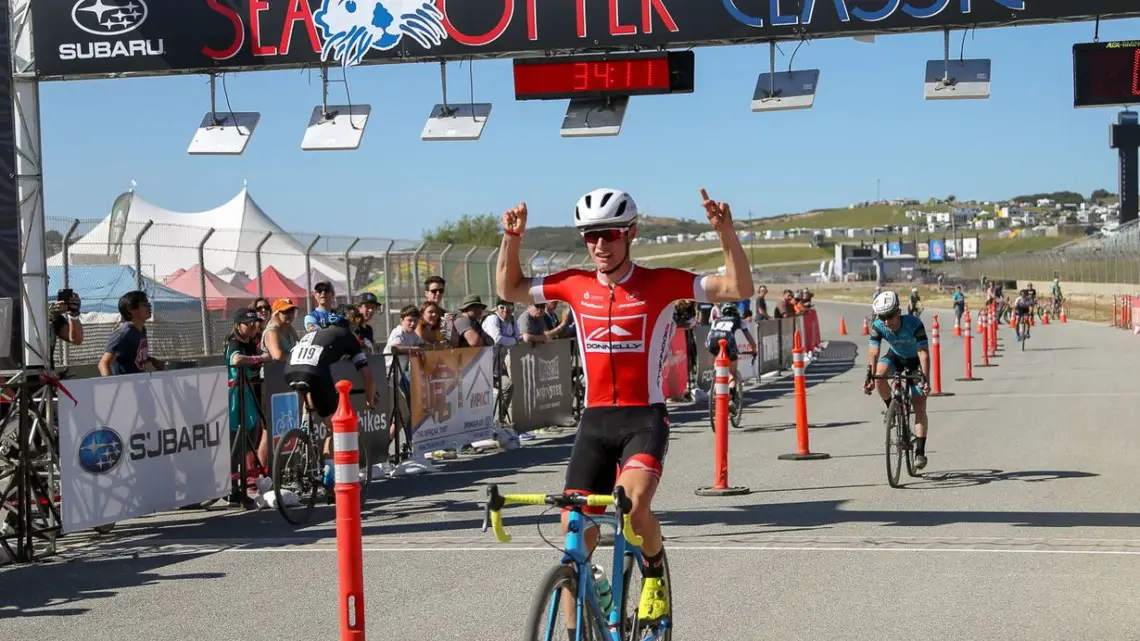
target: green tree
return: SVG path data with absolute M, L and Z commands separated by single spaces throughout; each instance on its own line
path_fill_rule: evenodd
M 1103 189 L 1097 189 L 1092 192 L 1091 196 L 1091 200 L 1096 201 L 1116 196 L 1113 192 Z
M 424 232 L 423 237 L 426 242 L 446 244 L 495 246 L 499 244 L 501 236 L 499 229 L 499 217 L 491 213 L 483 215 L 464 215 L 457 221 L 446 221 L 434 230 Z

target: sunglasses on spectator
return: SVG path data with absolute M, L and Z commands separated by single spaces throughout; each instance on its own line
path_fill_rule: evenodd
M 435 294 L 441 294 L 445 291 L 444 290 L 443 288 L 438 288 L 434 289 L 427 289 L 428 293 Z
M 267 306 L 258 306 L 257 308 L 256 306 L 256 311 L 271 311 L 271 307 Z
M 586 242 L 590 244 L 595 244 L 602 240 L 609 242 L 615 242 L 621 239 L 625 236 L 626 231 L 623 229 L 610 228 L 612 229 L 603 229 L 587 231 L 583 234 Z
M 329 287 L 317 287 L 313 290 L 317 293 L 323 294 L 324 293 L 333 293 L 333 289 Z

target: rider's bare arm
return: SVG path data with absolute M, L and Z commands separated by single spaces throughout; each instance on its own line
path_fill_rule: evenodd
M 705 280 L 704 287 L 707 300 L 714 303 L 734 302 L 753 297 L 754 287 L 749 262 L 733 225 L 730 206 L 726 203 L 709 200 L 706 193 L 702 190 L 703 203 L 709 220 L 719 236 L 724 256 L 726 269 L 725 274 L 709 276 Z
M 918 349 L 918 355 L 921 371 L 928 380 L 930 376 L 930 358 L 929 349 L 926 347 L 922 347 Z
M 880 348 L 875 346 L 868 347 L 868 367 L 874 369 L 878 361 L 880 353 Z
M 517 303 L 534 301 L 531 295 L 532 279 L 524 276 L 520 261 L 520 251 L 523 233 L 526 225 L 527 209 L 524 202 L 517 206 L 503 213 L 502 223 L 505 231 L 503 236 L 497 261 L 496 278 L 496 288 L 498 296 L 508 301 Z

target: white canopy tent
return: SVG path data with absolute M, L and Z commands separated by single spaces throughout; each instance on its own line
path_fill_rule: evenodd
M 204 246 L 204 269 L 215 273 L 227 270 L 257 275 L 257 246 L 271 233 L 261 248 L 262 268 L 272 266 L 291 279 L 305 275 L 305 246 L 273 221 L 252 198 L 245 187 L 230 201 L 214 209 L 196 213 L 184 213 L 167 210 L 141 198 L 133 188 L 115 200 L 110 214 L 87 233 L 70 245 L 69 260 L 72 265 L 95 264 L 119 264 L 133 266 L 136 260 L 134 244 L 141 232 L 141 268 L 147 276 L 162 281 L 178 271 L 198 264 L 198 247 L 209 228 L 216 229 Z M 324 255 L 313 254 L 310 267 L 336 280 L 345 280 L 343 261 Z M 63 256 L 61 252 L 47 259 L 48 266 L 61 266 Z M 153 226 L 146 230 L 147 222 L 153 222 Z

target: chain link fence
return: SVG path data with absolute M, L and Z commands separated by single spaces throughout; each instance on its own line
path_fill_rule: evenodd
M 297 321 L 315 305 L 311 292 L 316 282 L 331 281 L 341 304 L 369 291 L 382 303 L 372 324 L 384 338 L 397 323 L 400 308 L 423 301 L 425 279 L 436 274 L 446 279 L 444 307 L 453 311 L 464 297 L 477 294 L 489 307 L 495 303 L 494 282 L 498 247 L 450 245 L 392 238 L 329 236 L 280 230 L 219 229 L 138 221 L 116 223 L 115 215 L 103 220 L 46 219 L 50 299 L 58 289 L 71 289 L 82 298 L 84 334 L 83 345 L 56 345 L 56 364 L 75 365 L 94 363 L 102 356 L 109 335 L 118 324 L 118 297 L 134 289 L 146 291 L 155 311 L 147 327 L 151 352 L 160 359 L 184 359 L 221 354 L 236 309 L 249 306 L 258 298 L 292 298 L 301 310 Z M 587 264 L 585 253 L 522 250 L 523 270 L 529 277 Z
M 1133 221 L 1112 232 L 1105 232 L 1066 244 L 1049 251 L 1018 254 L 1004 254 L 977 260 L 959 261 L 945 266 L 944 271 L 949 277 L 979 281 L 984 276 L 992 280 L 1049 281 L 1056 278 L 1069 283 L 1138 285 L 1140 281 L 1140 221 Z

